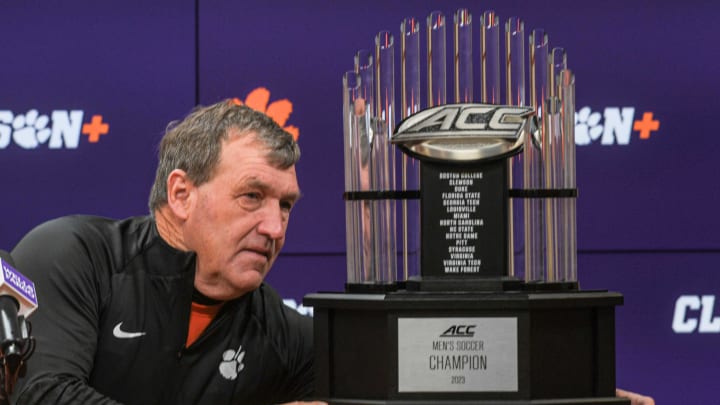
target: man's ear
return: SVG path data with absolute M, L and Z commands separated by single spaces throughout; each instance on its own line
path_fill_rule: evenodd
M 194 183 L 188 178 L 186 171 L 175 169 L 169 174 L 167 182 L 167 193 L 168 205 L 175 215 L 182 220 L 186 220 L 189 214 L 193 198 Z

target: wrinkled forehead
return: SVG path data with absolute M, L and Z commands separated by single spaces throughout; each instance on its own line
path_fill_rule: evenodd
M 236 127 L 232 127 L 227 132 L 226 138 L 224 140 L 223 145 L 235 139 L 241 139 L 245 140 L 247 146 L 254 148 L 261 154 L 265 156 L 269 163 L 277 167 L 284 167 L 289 165 L 283 163 L 283 154 L 292 152 L 279 145 L 281 145 L 288 140 L 284 139 L 278 139 L 286 134 L 280 133 L 260 132 L 254 129 L 247 129 L 243 130 Z
M 239 164 L 242 168 L 246 164 L 256 164 L 261 163 L 268 166 L 284 177 L 291 176 L 294 180 L 296 177 L 295 164 L 282 164 L 282 160 L 278 156 L 279 152 L 274 150 L 252 132 L 240 134 L 234 134 L 223 141 L 221 147 L 221 154 L 220 161 L 221 165 L 228 165 L 237 168 Z
M 265 140 L 260 137 L 256 131 L 252 130 L 242 130 L 235 128 L 231 128 L 221 142 L 221 156 L 225 154 L 224 152 L 228 149 L 230 145 L 238 145 L 242 150 L 244 155 L 251 156 L 261 156 L 270 163 L 272 150 Z

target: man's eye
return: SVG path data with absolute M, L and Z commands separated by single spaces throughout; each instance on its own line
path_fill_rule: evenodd
M 290 202 L 281 202 L 280 205 L 282 210 L 289 212 L 292 210 L 294 204 Z
M 256 203 L 260 201 L 262 197 L 263 196 L 259 193 L 252 192 L 250 193 L 245 193 L 241 195 L 241 200 L 247 203 Z

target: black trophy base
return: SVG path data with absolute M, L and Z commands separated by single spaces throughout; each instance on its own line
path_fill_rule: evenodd
M 305 296 L 304 305 L 314 307 L 316 397 L 333 405 L 416 404 L 457 405 L 482 404 L 486 405 L 555 404 L 631 404 L 627 399 L 615 398 L 615 306 L 623 304 L 623 297 L 619 293 L 576 291 L 436 292 L 402 290 L 388 293 L 319 293 Z
M 422 276 L 424 277 L 415 276 L 409 278 L 406 282 L 406 290 L 416 292 L 438 292 L 461 291 L 477 291 L 490 292 L 517 291 L 524 288 L 524 283 L 518 279 L 513 277 L 464 278 L 434 277 Z

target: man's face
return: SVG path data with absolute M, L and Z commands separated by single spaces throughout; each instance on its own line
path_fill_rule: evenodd
M 294 167 L 279 169 L 266 162 L 266 147 L 257 141 L 254 134 L 250 133 L 240 137 L 233 136 L 223 143 L 220 161 L 210 181 L 191 189 L 190 193 L 195 193 L 191 200 L 189 214 L 182 231 L 188 247 L 197 253 L 197 271 L 194 284 L 200 292 L 211 298 L 225 300 L 236 298 L 258 287 L 268 272 L 283 245 L 291 209 L 300 194 Z

